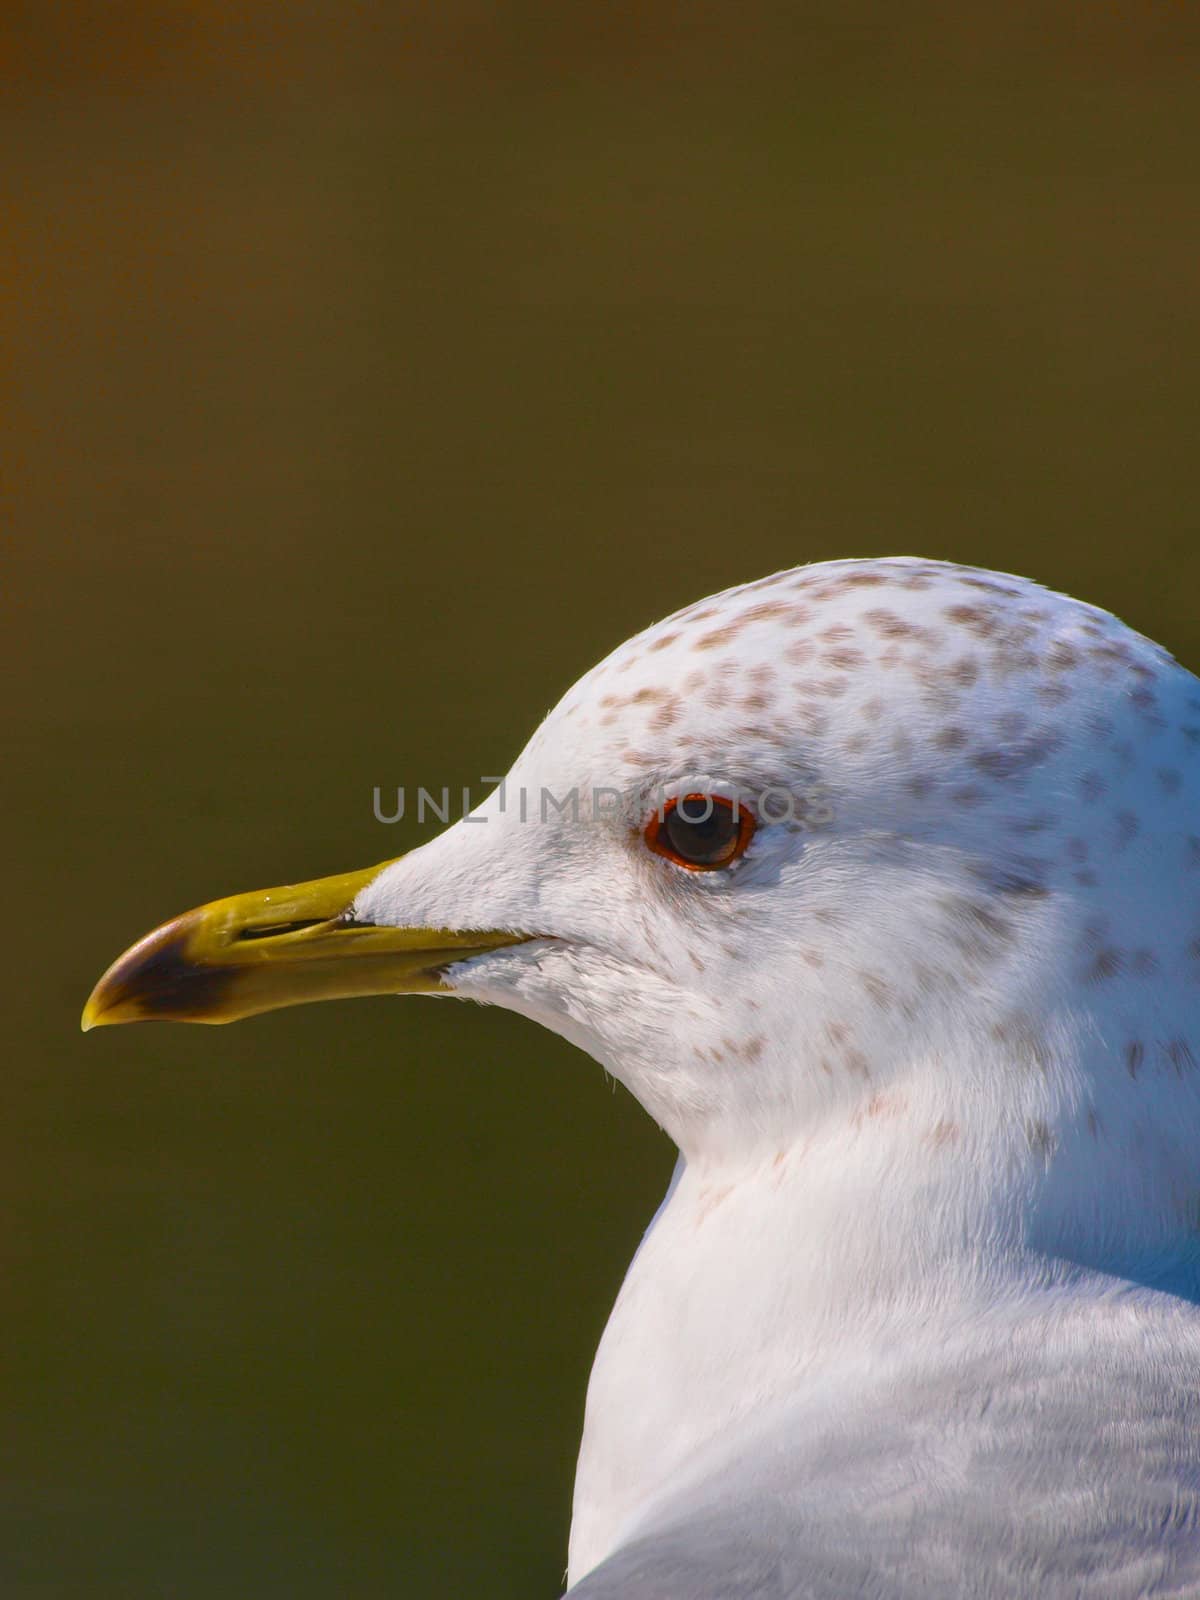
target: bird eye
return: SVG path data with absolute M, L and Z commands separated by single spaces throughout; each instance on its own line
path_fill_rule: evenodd
M 755 829 L 754 818 L 745 806 L 722 796 L 699 793 L 670 798 L 654 813 L 644 831 L 645 841 L 651 850 L 690 870 L 710 870 L 726 866 L 738 858 L 748 845 Z

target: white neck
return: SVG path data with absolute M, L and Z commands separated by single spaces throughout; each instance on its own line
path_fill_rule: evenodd
M 1014 1126 L 965 1129 L 947 1117 L 931 1118 L 899 1089 L 867 1097 L 862 1108 L 783 1148 L 751 1157 L 680 1160 L 672 1185 L 632 1264 L 603 1337 L 593 1369 L 576 1484 L 569 1567 L 571 1582 L 593 1567 L 678 1483 L 709 1440 L 805 1394 L 812 1386 L 928 1338 L 934 1319 L 952 1319 L 1045 1281 L 1025 1242 L 1027 1213 L 1045 1157 Z

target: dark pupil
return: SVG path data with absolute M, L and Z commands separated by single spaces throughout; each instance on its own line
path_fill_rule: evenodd
M 696 862 L 714 862 L 724 859 L 737 837 L 738 829 L 730 808 L 702 796 L 680 801 L 665 818 L 665 830 L 672 849 L 685 860 Z

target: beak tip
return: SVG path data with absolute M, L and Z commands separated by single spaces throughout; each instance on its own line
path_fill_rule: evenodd
M 102 1005 L 98 1003 L 99 998 L 98 993 L 95 989 L 88 999 L 83 1009 L 80 1019 L 80 1031 L 86 1033 L 98 1026 L 104 1025 L 107 1019 Z

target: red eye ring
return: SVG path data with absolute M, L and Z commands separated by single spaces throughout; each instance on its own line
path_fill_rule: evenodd
M 755 832 L 755 818 L 742 802 L 719 795 L 695 792 L 669 798 L 650 817 L 643 834 L 645 842 L 653 852 L 690 871 L 712 871 L 726 867 L 743 854 Z M 703 807 L 703 815 L 689 815 L 687 807 L 697 811 Z

